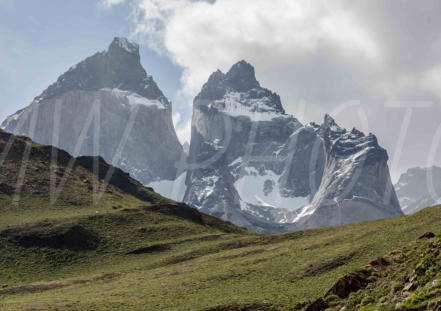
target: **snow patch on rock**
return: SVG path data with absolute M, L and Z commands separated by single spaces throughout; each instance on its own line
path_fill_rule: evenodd
M 129 91 L 122 90 L 117 88 L 109 89 L 111 88 L 104 88 L 99 91 L 103 91 L 111 93 L 114 96 L 118 98 L 123 100 L 126 99 L 126 104 L 130 105 L 130 106 L 134 107 L 139 105 L 149 107 L 155 106 L 159 109 L 167 109 L 167 108 L 161 101 L 157 99 L 153 100 L 148 99 L 136 93 Z
M 223 99 L 212 102 L 208 107 L 215 108 L 219 111 L 231 116 L 236 117 L 242 116 L 247 117 L 252 121 L 270 121 L 275 118 L 286 117 L 290 116 L 281 113 L 271 105 L 273 99 L 266 96 L 259 98 L 254 98 L 250 95 L 253 92 L 235 92 L 231 91 L 226 93 Z M 260 92 L 257 88 L 254 92 Z
M 280 175 L 276 175 L 273 171 L 267 170 L 259 173 L 254 167 L 248 167 L 243 170 L 247 173 L 238 179 L 234 184 L 235 188 L 238 192 L 245 203 L 288 210 L 297 210 L 310 203 L 309 196 L 303 197 L 295 197 L 283 196 L 280 187 L 279 178 L 280 180 Z

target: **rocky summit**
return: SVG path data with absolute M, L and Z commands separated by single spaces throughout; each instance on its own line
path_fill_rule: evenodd
M 99 52 L 76 65 L 60 76 L 57 81 L 36 97 L 29 106 L 6 119 L 2 125 L 2 129 L 15 134 L 27 136 L 40 143 L 59 147 L 74 155 L 100 155 L 108 162 L 123 169 L 143 183 L 147 184 L 158 179 L 169 180 L 176 179 L 176 165 L 184 155 L 173 126 L 171 104 L 158 87 L 152 77 L 148 75 L 140 63 L 139 46 L 124 38 L 115 38 L 106 51 Z
M 379 146 L 374 134 L 365 135 L 356 129 L 349 131 L 338 126 L 330 116 L 326 115 L 322 125 L 312 124 L 303 126 L 296 118 L 285 113 L 278 95 L 262 87 L 256 79 L 253 66 L 241 60 L 225 74 L 219 71 L 212 74 L 194 101 L 192 125 L 192 135 L 189 158 L 191 170 L 187 174 L 185 202 L 207 213 L 213 214 L 250 229 L 263 232 L 275 232 L 340 224 L 398 216 L 402 214 L 389 174 L 387 152 Z

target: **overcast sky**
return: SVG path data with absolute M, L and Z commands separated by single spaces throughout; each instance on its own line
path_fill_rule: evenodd
M 364 131 L 376 134 L 381 145 L 388 150 L 392 175 L 395 179 L 408 167 L 441 164 L 441 154 L 437 149 L 441 133 L 438 129 L 441 112 L 441 0 L 417 1 L 411 0 L 391 1 L 313 0 L 309 1 L 283 0 L 225 0 L 209 1 L 175 0 L 65 0 L 0 0 L 0 119 L 24 106 L 70 66 L 96 51 L 105 49 L 115 35 L 126 36 L 142 44 L 142 63 L 173 103 L 178 132 L 182 140 L 188 139 L 192 97 L 198 92 L 210 73 L 218 69 L 225 71 L 238 60 L 244 59 L 255 65 L 257 77 L 262 85 L 280 94 L 286 111 L 295 114 L 302 122 L 321 121 L 325 112 L 332 114 L 341 125 L 350 128 L 354 126 Z

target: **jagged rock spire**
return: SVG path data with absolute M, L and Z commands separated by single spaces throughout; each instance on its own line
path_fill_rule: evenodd
M 285 115 L 285 111 L 281 103 L 279 95 L 265 88 L 261 87 L 260 83 L 256 79 L 254 66 L 243 60 L 233 65 L 226 74 L 218 70 L 211 74 L 201 91 L 195 98 L 196 105 L 210 105 L 213 101 L 224 100 L 231 104 L 231 98 L 226 100 L 224 97 L 228 97 L 229 94 L 234 94 L 234 107 L 245 108 L 253 112 L 270 112 Z M 225 106 L 228 106 L 226 102 Z
M 255 76 L 255 70 L 253 66 L 247 62 L 242 60 L 232 66 L 231 68 L 225 76 L 225 84 L 233 89 L 240 92 L 244 92 L 254 88 L 261 87 Z

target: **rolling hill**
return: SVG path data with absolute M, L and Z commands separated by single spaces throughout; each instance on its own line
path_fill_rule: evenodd
M 37 144 L 23 137 L 16 137 L 0 131 L 0 151 L 10 151 L 0 154 L 0 240 L 0 310 L 247 310 L 288 310 L 308 308 L 307 303 L 324 296 L 339 278 L 355 271 L 370 261 L 407 245 L 426 231 L 441 232 L 441 207 L 430 207 L 410 216 L 272 235 L 263 235 L 246 231 L 216 217 L 205 215 L 183 204 L 165 199 L 134 180 L 127 174 L 108 165 L 101 158 L 73 158 L 61 150 Z M 58 196 L 50 195 L 52 173 L 59 185 L 66 174 L 66 181 Z M 109 169 L 115 172 L 106 184 L 105 178 Z M 338 300 L 335 305 L 345 305 L 345 300 Z M 18 181 L 22 181 L 23 187 L 16 187 Z M 57 161 L 51 161 L 56 154 Z

